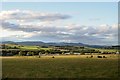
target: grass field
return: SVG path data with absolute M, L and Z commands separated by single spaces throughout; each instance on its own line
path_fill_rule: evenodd
M 12 44 L 6 44 L 7 46 L 12 47 L 16 47 L 22 50 L 42 50 L 40 49 L 45 50 L 49 50 L 53 48 L 42 48 L 38 46 L 30 46 L 24 45 L 24 46 Z
M 73 55 L 69 56 L 55 56 L 55 58 L 52 58 L 52 56 L 43 56 L 40 58 L 37 57 L 39 56 L 29 57 L 3 57 L 2 60 L 3 74 L 3 78 L 37 78 L 114 78 L 118 77 L 118 56 L 116 55 L 107 55 L 107 58 L 99 58 L 99 59 L 95 56 L 92 58 L 86 58 L 86 55 L 81 55 L 75 56 L 77 55 Z
M 36 46 L 22 46 L 24 47 L 20 47 L 20 49 L 26 50 L 30 49 L 28 50 L 38 50 L 38 47 Z
M 86 47 L 89 49 L 93 49 L 98 50 L 102 52 L 115 52 L 120 51 L 120 50 L 116 49 L 104 49 L 98 48 L 94 48 Z
M 119 50 L 111 49 L 97 49 L 97 48 L 94 50 L 98 50 L 102 52 L 117 52 Z

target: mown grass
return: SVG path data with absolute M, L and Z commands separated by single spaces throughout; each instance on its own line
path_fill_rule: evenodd
M 104 59 L 99 59 L 95 57 L 96 58 L 86 58 L 86 56 L 55 56 L 55 58 L 52 58 L 52 56 L 42 56 L 41 58 L 35 57 L 22 57 L 2 58 L 3 76 L 3 78 L 7 77 L 8 78 L 114 78 L 118 77 L 118 57 L 114 55 L 115 56 L 111 55 L 113 57 L 109 57 Z

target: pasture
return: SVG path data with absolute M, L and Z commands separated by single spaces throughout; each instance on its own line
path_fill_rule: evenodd
M 9 50 L 10 47 L 13 48 L 15 47 L 21 50 L 42 50 L 40 49 L 45 50 L 49 50 L 53 48 L 44 48 L 37 46 L 33 46 L 23 45 L 25 46 L 21 45 L 11 44 L 5 44 L 8 48 Z
M 91 56 L 89 55 L 63 55 L 55 56 L 55 58 L 52 58 L 52 56 L 41 56 L 41 58 L 38 58 L 38 56 L 20 56 L 6 57 L 2 57 L 2 65 L 3 75 L 2 73 L 3 78 L 117 78 L 118 76 L 118 55 L 115 55 L 112 54 L 108 55 L 104 55 L 108 58 L 97 58 L 97 55 L 93 55 L 93 58 L 89 58 Z M 87 56 L 88 58 L 86 58 Z

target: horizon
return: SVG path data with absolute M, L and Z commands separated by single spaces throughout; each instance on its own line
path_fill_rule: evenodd
M 50 42 L 38 41 L 1 41 L 1 43 L 4 42 L 16 42 L 14 43 L 19 42 L 37 42 L 50 43 L 76 43 L 78 44 L 81 43 L 79 44 L 90 45 L 103 46 L 118 46 L 120 44 L 116 44 L 106 45 L 94 44 L 85 43 L 81 42 Z
M 35 3 L 29 2 L 3 2 L 2 5 L 2 10 L 0 13 L 1 19 L 0 17 L 0 22 L 2 22 L 2 33 L 0 33 L 0 39 L 1 37 L 3 41 L 12 41 L 16 42 L 25 41 L 33 41 L 52 42 L 66 42 L 70 43 L 73 42 L 78 43 L 82 43 L 96 45 L 118 45 L 118 26 L 117 24 L 118 6 L 117 2 L 71 2 L 73 3 L 67 2 L 33 2 Z

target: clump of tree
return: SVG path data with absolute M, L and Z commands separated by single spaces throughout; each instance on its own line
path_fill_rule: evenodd
M 24 51 L 20 51 L 19 54 L 19 56 L 26 56 L 26 53 Z
M 81 55 L 85 55 L 85 53 L 83 52 L 81 52 Z
M 28 51 L 30 52 L 27 52 L 26 56 L 33 56 L 34 54 L 35 53 Z
M 15 46 L 9 46 L 5 44 L 2 44 L 0 47 L 2 49 L 19 49 L 19 47 Z
M 41 48 L 48 48 L 48 46 L 41 46 Z

